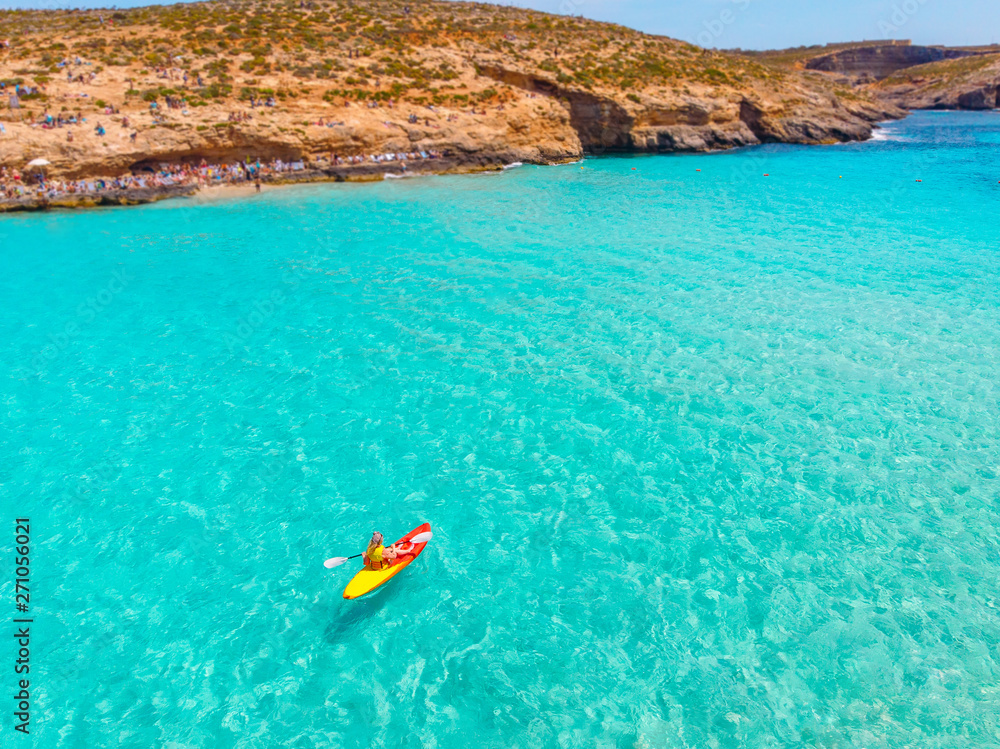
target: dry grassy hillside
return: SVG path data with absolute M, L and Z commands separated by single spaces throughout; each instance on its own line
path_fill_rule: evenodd
M 477 166 L 514 160 L 544 162 L 572 159 L 589 150 L 702 150 L 771 141 L 817 143 L 868 137 L 873 121 L 900 114 L 861 95 L 785 69 L 608 24 L 482 4 L 418 1 L 313 0 L 309 2 L 218 1 L 113 11 L 0 11 L 0 25 L 12 46 L 0 50 L 0 82 L 29 88 L 18 109 L 0 111 L 7 133 L 0 136 L 0 161 L 11 166 L 38 155 L 49 159 L 65 174 L 108 174 L 150 159 L 236 158 L 244 155 L 303 157 L 331 151 L 347 154 L 426 148 L 450 152 Z M 44 117 L 86 119 L 69 141 L 67 127 L 46 128 L 37 124 Z M 274 106 L 253 106 L 272 99 Z

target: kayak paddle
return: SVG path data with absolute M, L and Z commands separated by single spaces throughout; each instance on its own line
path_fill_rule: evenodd
M 358 554 L 348 557 L 336 557 L 328 559 L 324 562 L 324 566 L 329 569 L 339 566 L 352 559 L 363 556 L 363 554 Z M 430 530 L 416 535 L 408 541 L 408 543 L 415 544 L 427 543 L 432 538 L 433 534 Z

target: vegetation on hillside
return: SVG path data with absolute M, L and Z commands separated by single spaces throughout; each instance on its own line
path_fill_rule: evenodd
M 504 99 L 504 86 L 470 87 L 462 75 L 484 57 L 581 89 L 624 92 L 652 87 L 677 88 L 688 85 L 727 87 L 783 77 L 783 73 L 756 61 L 712 51 L 662 37 L 652 37 L 624 27 L 514 8 L 468 3 L 401 0 L 283 0 L 219 0 L 208 2 L 107 11 L 0 11 L 0 25 L 16 41 L 7 55 L 20 79 L 40 83 L 60 73 L 59 62 L 78 56 L 94 63 L 95 70 L 125 66 L 143 73 L 153 69 L 176 68 L 201 79 L 197 96 L 188 98 L 196 107 L 200 99 L 248 98 L 266 89 L 284 97 L 319 89 L 329 98 L 410 100 L 419 103 L 472 103 Z M 257 79 L 278 77 L 281 84 L 262 86 Z

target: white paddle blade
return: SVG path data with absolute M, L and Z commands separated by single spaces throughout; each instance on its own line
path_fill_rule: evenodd
M 337 566 L 344 564 L 349 559 L 345 557 L 336 557 L 328 559 L 324 562 L 324 566 L 329 569 L 331 569 Z
M 433 536 L 433 534 L 430 530 L 416 535 L 410 540 L 411 543 L 416 544 L 420 544 L 429 542 Z

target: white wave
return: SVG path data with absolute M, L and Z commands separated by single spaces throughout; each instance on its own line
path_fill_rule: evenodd
M 910 139 L 899 134 L 896 130 L 881 128 L 873 130 L 870 141 L 889 142 L 904 142 L 910 140 Z

